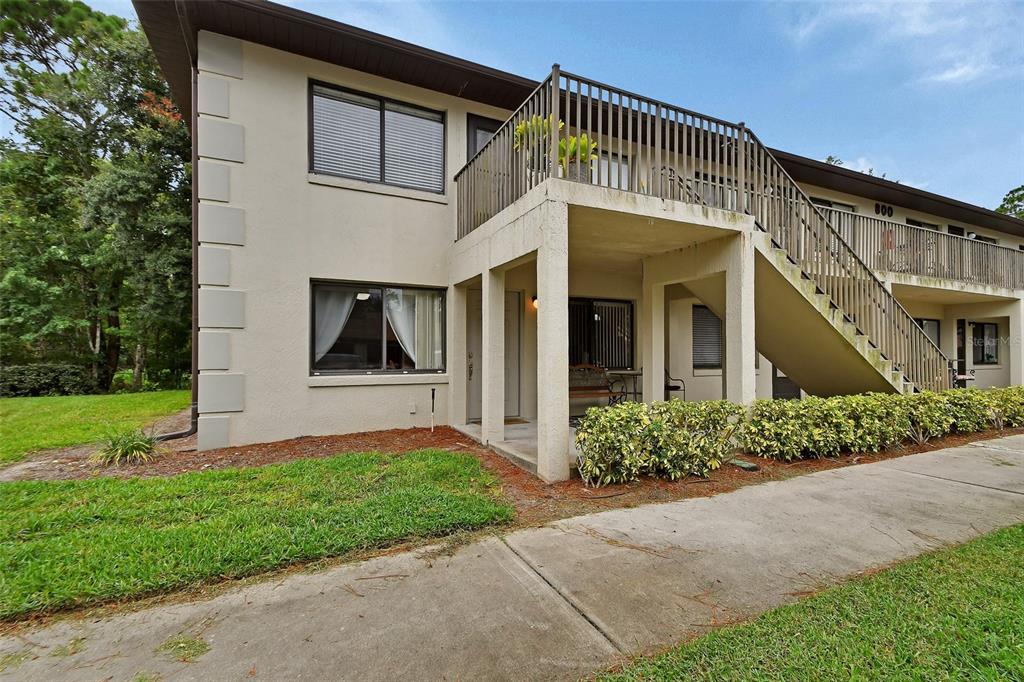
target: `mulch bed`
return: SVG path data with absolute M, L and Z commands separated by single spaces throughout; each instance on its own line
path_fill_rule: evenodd
M 579 478 L 549 485 L 451 428 L 442 426 L 432 431 L 424 428 L 400 429 L 329 436 L 310 436 L 275 442 L 197 452 L 193 439 L 169 442 L 162 456 L 148 464 L 103 468 L 88 462 L 87 455 L 92 448 L 75 448 L 36 455 L 9 479 L 62 480 L 109 476 L 124 478 L 163 476 L 231 467 L 253 467 L 305 458 L 326 457 L 349 452 L 404 452 L 427 448 L 437 448 L 471 453 L 500 478 L 504 493 L 517 509 L 516 525 L 527 526 L 592 512 L 695 497 L 705 497 L 732 491 L 744 486 L 857 464 L 872 462 L 1004 436 L 1024 433 L 1024 428 L 967 435 L 955 435 L 932 441 L 922 446 L 903 446 L 879 453 L 841 456 L 837 458 L 805 460 L 787 463 L 745 456 L 740 458 L 757 464 L 760 470 L 751 472 L 727 464 L 713 472 L 707 479 L 689 478 L 674 482 L 647 479 L 632 483 L 590 489 Z

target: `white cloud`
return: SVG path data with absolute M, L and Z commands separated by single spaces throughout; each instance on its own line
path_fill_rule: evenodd
M 826 48 L 832 57 L 853 68 L 872 68 L 882 63 L 907 69 L 916 83 L 935 86 L 953 86 L 1006 77 L 1019 76 L 1024 69 L 1024 3 L 1008 2 L 895 2 L 837 3 L 815 5 L 780 5 L 786 16 L 783 31 L 799 48 Z
M 954 64 L 941 71 L 924 76 L 921 80 L 927 83 L 966 83 L 974 81 L 986 76 L 993 69 L 988 62 L 977 62 L 967 61 Z
M 851 161 L 845 161 L 843 167 L 860 172 L 865 173 L 876 168 L 876 164 L 872 162 L 866 157 L 861 156 Z

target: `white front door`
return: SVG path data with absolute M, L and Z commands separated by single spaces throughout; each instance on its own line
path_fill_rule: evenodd
M 522 301 L 521 291 L 506 291 L 505 316 L 505 416 L 518 416 L 520 412 L 520 336 Z M 482 402 L 481 363 L 482 335 L 482 292 L 478 290 L 469 290 L 467 312 L 467 378 L 468 382 L 467 397 L 468 418 L 471 422 L 481 420 Z

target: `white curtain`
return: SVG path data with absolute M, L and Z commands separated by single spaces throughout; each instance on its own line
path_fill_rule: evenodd
M 416 341 L 419 351 L 418 356 L 417 369 L 441 369 L 443 365 L 443 328 L 441 296 L 437 292 L 419 291 L 416 297 Z
M 315 322 L 314 349 L 315 361 L 319 361 L 333 347 L 344 328 L 352 312 L 355 301 L 355 292 L 329 287 L 320 287 L 315 290 Z
M 442 339 L 441 298 L 437 292 L 418 290 L 386 289 L 385 294 L 385 310 L 388 321 L 404 352 L 412 361 L 416 369 L 440 369 L 442 365 Z
M 391 326 L 403 351 L 413 362 L 416 367 L 415 317 L 416 311 L 415 290 L 407 292 L 401 289 L 385 289 L 385 310 L 388 322 Z

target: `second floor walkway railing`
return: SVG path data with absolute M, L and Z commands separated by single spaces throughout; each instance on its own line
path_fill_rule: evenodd
M 863 261 L 875 271 L 906 274 L 929 278 L 936 278 L 987 286 L 995 286 L 1013 289 L 1024 289 L 1024 251 L 884 219 L 837 209 L 821 207 L 823 213 Z
M 851 247 L 754 134 L 743 125 L 726 122 L 561 71 L 556 64 L 551 73 L 456 176 L 458 191 L 458 238 L 462 238 L 549 177 L 747 213 L 860 330 L 918 389 L 938 389 L 950 386 L 947 359 Z

